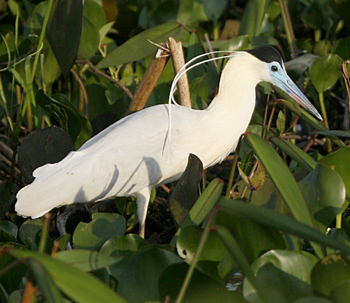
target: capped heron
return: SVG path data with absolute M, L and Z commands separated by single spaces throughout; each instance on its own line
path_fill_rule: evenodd
M 283 61 L 278 51 L 268 45 L 260 48 L 244 51 L 237 51 L 227 56 L 229 59 L 222 73 L 218 93 L 205 110 L 195 110 L 175 104 L 169 105 L 162 104 L 147 108 L 119 120 L 83 144 L 79 150 L 69 153 L 62 161 L 37 168 L 33 173 L 35 180 L 18 192 L 15 209 L 20 216 L 38 218 L 56 207 L 76 203 L 92 202 L 118 196 L 135 196 L 137 200 L 137 213 L 140 225 L 140 235 L 144 236 L 146 215 L 152 188 L 159 185 L 179 179 L 186 167 L 189 154 L 194 154 L 201 159 L 204 169 L 221 161 L 235 149 L 241 134 L 245 132 L 254 110 L 256 96 L 255 89 L 258 83 L 264 81 L 273 84 L 283 90 L 318 118 L 323 120 L 315 108 L 287 75 Z

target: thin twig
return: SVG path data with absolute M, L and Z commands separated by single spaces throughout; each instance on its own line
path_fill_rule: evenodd
M 88 95 L 83 82 L 82 80 L 76 71 L 72 68 L 71 67 L 71 72 L 74 76 L 80 87 L 83 93 L 84 98 L 85 110 L 85 118 L 88 118 Z
M 124 90 L 124 91 L 131 99 L 133 98 L 133 94 L 132 93 L 122 82 L 123 81 L 116 80 L 104 72 L 100 70 L 89 61 L 87 60 L 76 60 L 76 63 L 79 64 L 88 64 L 89 66 L 93 71 L 95 73 L 105 78 L 119 86 L 120 88 Z

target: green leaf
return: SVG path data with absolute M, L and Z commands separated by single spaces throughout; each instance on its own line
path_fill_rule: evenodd
M 123 236 L 116 236 L 112 238 L 105 242 L 100 251 L 102 253 L 106 255 L 119 256 L 127 256 L 131 255 L 139 249 L 149 244 L 147 241 L 138 235 L 134 234 L 127 234 Z
M 268 143 L 260 137 L 252 133 L 248 133 L 246 136 L 253 148 L 255 152 L 275 186 L 276 189 L 283 198 L 289 207 L 294 217 L 301 222 L 312 226 L 313 224 L 311 216 L 308 210 L 304 199 L 294 178 L 286 165 L 269 143 Z
M 266 252 L 272 249 L 286 249 L 286 244 L 278 229 L 274 227 L 268 227 L 261 224 L 239 216 L 218 209 L 214 215 L 212 221 L 212 225 L 222 226 L 228 229 L 234 237 L 244 254 L 249 263 L 251 263 L 261 255 Z
M 38 246 L 36 242 L 36 236 L 43 226 L 43 222 L 39 219 L 27 219 L 21 226 L 19 230 L 19 236 L 21 240 L 29 249 L 33 250 L 37 250 Z
M 247 4 L 245 8 L 244 13 L 242 18 L 238 35 L 247 35 L 251 37 L 258 36 L 260 35 L 264 18 L 268 7 L 269 1 L 265 0 L 250 0 Z
M 81 36 L 80 43 L 77 55 L 77 59 L 85 60 L 89 60 L 96 52 L 97 51 L 99 46 L 100 40 L 99 30 L 96 27 L 88 18 L 84 16 L 83 19 L 83 23 L 82 32 Z
M 80 222 L 76 228 L 73 234 L 73 238 L 74 248 L 80 248 L 93 250 L 98 251 L 107 240 L 117 235 L 124 235 L 126 228 L 126 222 L 124 217 L 118 214 L 112 213 L 93 213 L 92 216 L 92 221 L 88 223 Z
M 101 303 L 101 297 L 103 294 L 103 303 L 127 303 L 127 301 L 109 288 L 99 280 L 91 275 L 83 272 L 76 268 L 70 265 L 58 260 L 44 254 L 28 251 L 12 250 L 11 254 L 17 258 L 27 258 L 36 260 L 43 265 L 46 270 L 51 276 L 54 282 L 60 290 L 66 294 L 70 298 L 76 302 L 81 303 Z
M 335 218 L 337 214 L 339 214 L 345 201 L 346 192 L 343 181 L 337 173 L 325 165 L 318 164 L 314 170 L 298 183 L 301 191 L 307 202 L 308 207 L 315 219 L 324 225 L 323 231 L 325 232 L 327 227 L 330 225 Z
M 347 195 L 350 196 L 350 172 L 349 168 L 350 158 L 350 147 L 343 147 L 334 152 L 327 155 L 320 159 L 319 162 L 335 170 L 341 177 L 344 183 L 346 190 Z
M 168 22 L 142 32 L 130 39 L 126 42 L 117 48 L 100 61 L 97 65 L 98 68 L 105 68 L 139 60 L 144 58 L 156 52 L 156 48 L 150 43 L 147 41 L 150 40 L 157 43 L 164 42 L 170 36 L 175 36 L 181 33 L 182 27 L 176 22 Z
M 336 41 L 334 46 L 332 50 L 332 53 L 336 54 L 341 57 L 343 61 L 350 59 L 350 38 L 349 36 L 343 39 L 339 39 Z
M 4 221 L 0 221 L 0 230 L 8 233 L 13 236 L 11 237 L 17 238 L 18 230 L 18 229 L 17 225 L 16 225 L 10 221 L 8 221 L 2 220 Z
M 341 75 L 341 71 L 342 59 L 337 55 L 333 54 L 329 54 L 317 60 L 311 65 L 309 70 L 310 78 L 318 93 L 321 93 L 332 87 L 338 80 Z
M 31 270 L 34 276 L 36 284 L 44 298 L 46 302 L 51 303 L 58 303 L 63 302 L 63 300 L 60 293 L 55 284 L 52 278 L 48 273 L 45 268 L 41 263 L 34 259 L 29 259 L 28 262 L 28 266 Z
M 314 133 L 316 133 L 327 136 L 335 136 L 346 137 L 350 137 L 350 131 L 334 130 L 329 130 L 325 131 L 318 131 Z
M 65 129 L 71 136 L 74 142 L 75 149 L 78 149 L 85 141 L 91 137 L 92 131 L 90 123 L 87 119 L 80 115 L 72 104 L 72 103 L 68 101 L 65 95 L 61 94 L 56 94 L 50 97 L 43 92 L 43 90 L 39 90 L 36 95 L 36 102 L 46 111 L 54 117 L 55 117 L 60 124 L 61 128 Z
M 164 298 L 159 297 L 158 288 L 159 290 L 158 281 L 165 268 L 172 264 L 180 264 L 184 262 L 175 254 L 169 251 L 152 246 L 146 246 L 145 248 L 139 251 L 132 256 L 124 267 L 120 278 L 118 282 L 118 293 L 132 303 L 152 301 L 153 300 L 164 301 Z
M 119 262 L 124 258 L 120 257 L 108 256 L 102 253 L 86 250 L 75 249 L 71 250 L 61 251 L 57 253 L 55 258 L 71 265 L 85 272 L 91 271 L 103 268 Z
M 244 300 L 240 295 L 232 291 L 229 291 L 224 284 L 218 282 L 196 269 L 194 272 L 184 298 L 183 302 L 199 302 L 203 303 L 224 302 L 247 303 L 248 301 Z M 159 290 L 160 300 L 164 303 L 166 296 L 170 297 L 171 303 L 176 298 L 188 270 L 188 265 L 184 264 L 176 264 L 168 266 L 164 271 L 159 280 Z
M 47 27 L 46 34 L 52 50 L 57 60 L 63 75 L 67 76 L 76 58 L 79 46 L 82 31 L 83 13 L 83 1 L 65 0 L 57 0 L 54 1 Z
M 345 238 L 341 239 L 334 239 L 325 235 L 319 231 L 307 225 L 274 211 L 254 205 L 243 203 L 241 201 L 233 200 L 222 196 L 218 203 L 218 207 L 220 207 L 225 211 L 240 217 L 248 219 L 263 225 L 273 227 L 286 233 L 290 233 L 303 239 L 307 239 L 320 244 L 326 246 L 339 250 L 347 254 L 350 254 L 350 248 Z
M 273 302 L 292 302 L 299 297 L 302 297 L 312 295 L 311 281 L 310 274 L 313 267 L 317 263 L 317 258 L 309 253 L 303 251 L 299 252 L 280 250 L 272 250 L 259 257 L 251 266 L 252 269 L 258 280 L 260 285 L 264 288 Z M 251 302 L 258 302 L 258 295 L 256 291 L 250 283 L 248 279 L 245 278 L 243 286 L 243 290 L 244 298 Z
M 224 183 L 219 179 L 214 179 L 210 183 L 194 205 L 191 209 L 188 215 L 178 230 L 171 242 L 171 244 L 175 244 L 176 238 L 180 233 L 182 229 L 189 225 L 195 224 L 198 225 L 202 223 L 214 206 L 218 200 L 222 193 Z
M 311 274 L 312 285 L 315 293 L 320 295 L 329 296 L 332 290 L 344 282 L 350 279 L 350 272 L 349 261 L 340 255 L 336 254 L 331 255 L 327 256 L 318 262 L 314 267 Z

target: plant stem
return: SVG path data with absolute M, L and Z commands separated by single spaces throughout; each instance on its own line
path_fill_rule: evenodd
M 41 232 L 41 236 L 39 245 L 38 250 L 40 253 L 44 253 L 45 251 L 49 230 L 50 219 L 50 215 L 49 213 L 44 216 L 44 224 Z
M 295 38 L 292 25 L 290 16 L 286 0 L 279 0 L 279 4 L 281 11 L 283 21 L 287 37 L 288 44 L 290 49 L 290 52 L 293 57 L 293 58 L 297 58 L 297 50 L 295 42 Z
M 324 124 L 327 129 L 329 129 L 329 126 L 328 119 L 325 107 L 324 100 L 324 96 L 322 91 L 320 94 L 319 92 L 319 98 L 321 110 L 322 115 L 324 120 Z M 327 151 L 328 153 L 332 152 L 332 148 L 330 139 L 328 137 L 326 140 L 327 147 Z

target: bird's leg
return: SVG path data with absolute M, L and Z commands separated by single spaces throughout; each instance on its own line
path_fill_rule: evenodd
M 152 188 L 147 187 L 140 191 L 134 196 L 136 196 L 137 208 L 137 213 L 140 227 L 139 230 L 139 234 L 143 239 L 145 236 L 145 227 L 147 212 L 150 196 Z

